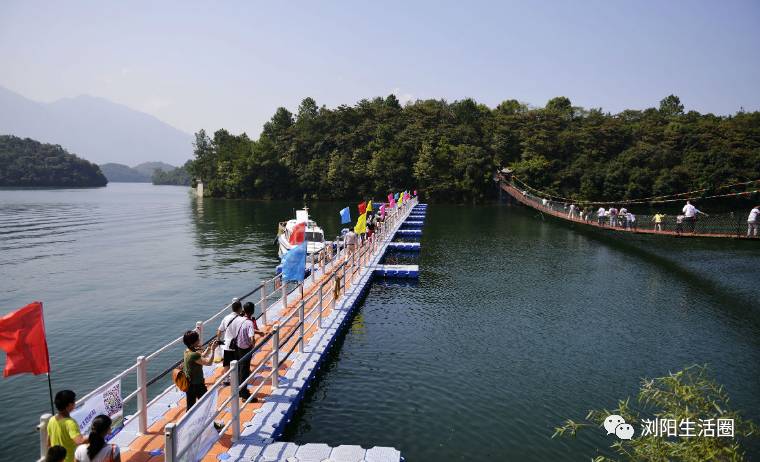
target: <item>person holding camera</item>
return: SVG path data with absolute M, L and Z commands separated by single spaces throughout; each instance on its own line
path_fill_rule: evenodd
M 202 367 L 213 364 L 215 351 L 218 341 L 211 342 L 201 353 L 202 344 L 198 332 L 194 330 L 186 332 L 183 336 L 183 342 L 188 349 L 184 352 L 183 365 L 184 372 L 189 382 L 189 387 L 186 392 L 186 402 L 188 411 L 207 391 Z

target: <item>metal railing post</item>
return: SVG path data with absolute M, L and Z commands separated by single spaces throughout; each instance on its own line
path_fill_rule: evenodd
M 198 332 L 201 343 L 203 343 L 203 322 L 201 321 L 197 321 L 195 330 Z
M 175 462 L 175 455 L 176 451 L 175 444 L 175 430 L 176 424 L 170 421 L 164 428 L 164 462 Z
M 232 419 L 231 418 L 232 436 L 232 442 L 235 443 L 239 440 L 240 434 L 240 402 L 238 397 L 240 388 L 238 369 L 239 365 L 237 360 L 231 360 L 229 370 L 230 378 L 230 400 L 231 408 L 230 412 Z
M 275 325 L 273 329 L 272 344 L 272 356 L 271 363 L 272 371 L 271 376 L 272 380 L 271 385 L 273 389 L 277 389 L 279 380 L 278 378 L 279 370 L 279 349 L 280 345 L 279 338 L 279 325 Z
M 299 353 L 303 352 L 304 348 L 304 311 L 305 301 L 306 300 L 302 299 L 300 304 L 298 313 L 299 321 L 299 328 L 298 351 Z
M 315 254 L 312 254 L 311 259 L 311 279 L 313 283 L 315 280 Z
M 282 296 L 282 306 L 283 314 L 285 309 L 287 309 L 287 285 L 285 280 L 281 278 Z
M 323 308 L 323 290 L 324 284 L 321 284 L 318 290 L 318 328 L 322 328 Z
M 147 362 L 144 356 L 138 356 L 136 373 L 138 393 L 137 396 L 137 410 L 139 414 L 138 421 L 138 432 L 141 434 L 147 434 L 148 428 L 148 414 L 147 410 L 148 406 L 147 379 Z
M 266 326 L 267 322 L 267 318 L 266 313 L 267 310 L 265 305 L 266 301 L 266 295 L 267 280 L 263 280 L 261 291 L 261 299 L 260 304 L 262 312 L 261 315 L 263 325 Z
M 44 460 L 46 457 L 48 449 L 48 439 L 47 426 L 49 419 L 53 418 L 52 414 L 47 413 L 41 415 L 40 420 L 39 428 L 40 448 L 40 460 Z

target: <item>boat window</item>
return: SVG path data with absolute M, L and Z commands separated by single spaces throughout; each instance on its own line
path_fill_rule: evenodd
M 313 232 L 306 232 L 305 235 L 306 240 L 314 242 L 323 242 L 324 238 L 322 234 L 321 233 Z

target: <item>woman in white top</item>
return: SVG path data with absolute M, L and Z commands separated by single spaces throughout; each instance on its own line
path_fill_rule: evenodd
M 118 446 L 114 444 L 106 443 L 105 439 L 110 431 L 112 421 L 107 415 L 99 415 L 92 421 L 91 430 L 89 436 L 89 444 L 84 444 L 77 447 L 74 455 L 76 462 L 120 462 L 120 454 Z

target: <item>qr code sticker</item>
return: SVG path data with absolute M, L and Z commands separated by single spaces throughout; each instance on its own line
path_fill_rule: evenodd
M 104 402 L 106 411 L 109 416 L 110 417 L 122 411 L 123 405 L 122 403 L 120 386 L 116 386 L 109 389 L 107 389 L 103 395 Z

